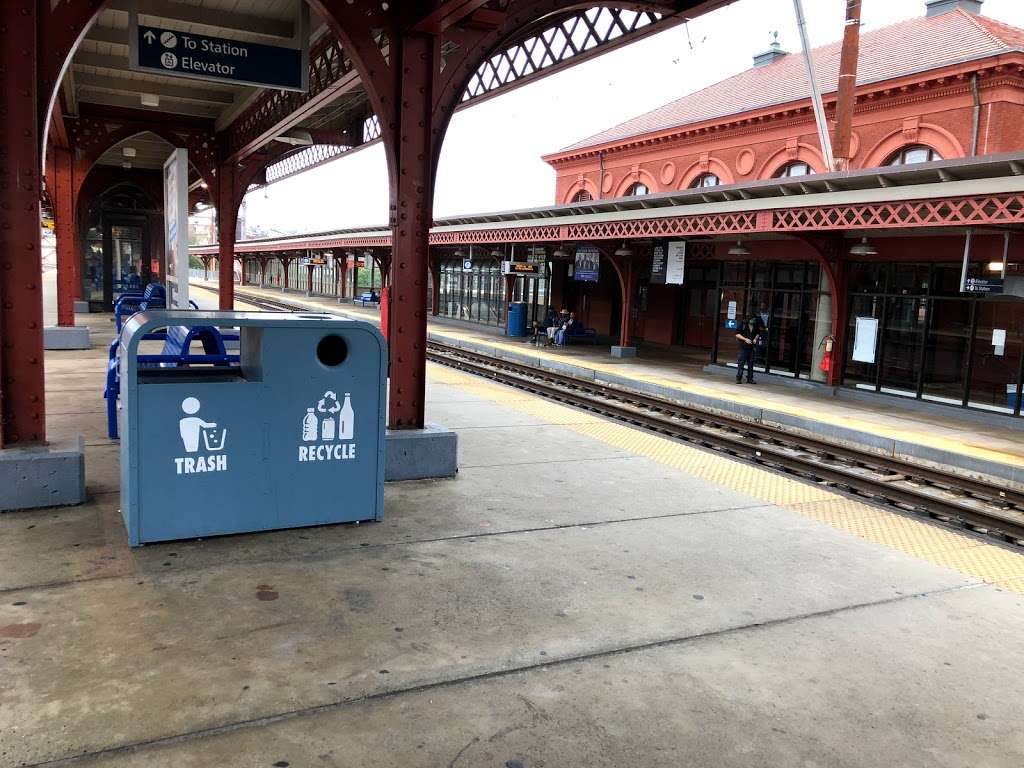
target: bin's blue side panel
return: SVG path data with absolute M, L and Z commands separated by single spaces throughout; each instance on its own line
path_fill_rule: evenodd
M 261 364 L 248 371 L 248 378 L 213 368 L 192 370 L 187 377 L 157 376 L 126 384 L 126 427 L 122 441 L 122 504 L 131 544 L 331 523 L 382 519 L 386 390 L 386 350 L 381 334 L 365 323 L 336 320 L 317 324 L 273 325 L 259 329 Z M 317 356 L 317 344 L 332 333 L 344 339 L 348 357 L 335 367 L 323 364 Z

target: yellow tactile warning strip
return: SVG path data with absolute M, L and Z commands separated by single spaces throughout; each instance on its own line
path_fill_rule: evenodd
M 803 408 L 790 402 L 773 401 L 767 404 L 761 395 L 751 395 L 739 390 L 728 394 L 730 400 L 757 408 L 765 407 L 800 417 L 867 432 L 896 440 L 919 444 L 942 450 L 1002 463 L 1017 464 L 1024 458 L 1024 454 L 967 443 L 962 434 L 949 437 L 927 431 L 902 429 L 873 420 L 858 419 L 846 411 L 834 416 L 818 407 Z M 567 360 L 565 356 L 540 349 L 530 348 L 530 354 L 537 357 L 575 365 L 602 373 L 613 374 L 678 391 L 713 398 L 723 398 L 723 392 L 720 388 L 710 387 L 691 381 L 683 381 L 645 372 L 634 364 L 624 370 L 621 364 L 609 364 L 587 358 L 574 358 Z M 494 348 L 521 354 L 524 345 L 490 338 L 482 339 L 477 334 L 436 326 L 431 328 L 432 334 L 470 343 L 484 343 Z
M 434 364 L 428 364 L 428 375 L 432 381 L 449 385 L 553 424 L 557 424 L 607 444 L 653 460 L 726 488 L 732 489 L 843 531 L 1009 590 L 1024 594 L 1024 555 L 836 494 L 826 488 L 799 481 L 666 438 L 599 417 L 467 374 Z

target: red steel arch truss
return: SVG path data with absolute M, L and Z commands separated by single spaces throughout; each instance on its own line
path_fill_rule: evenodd
M 483 62 L 470 79 L 458 109 L 546 76 L 566 67 L 683 22 L 685 18 L 654 12 L 600 6 L 570 11 L 556 22 L 546 21 L 538 28 L 531 30 Z M 310 91 L 308 95 L 276 91 L 268 92 L 233 125 L 229 144 L 232 152 L 242 152 L 263 135 L 263 126 L 280 124 L 300 106 L 308 102 L 325 101 L 324 96 L 347 88 L 347 82 L 357 77 L 341 46 L 331 33 L 327 33 L 312 49 L 310 55 Z M 339 146 L 315 146 L 268 167 L 267 182 L 276 181 L 328 162 L 352 148 Z M 363 143 L 379 140 L 381 133 L 378 116 L 370 114 L 364 121 Z M 387 50 L 386 38 L 377 40 L 383 52 Z

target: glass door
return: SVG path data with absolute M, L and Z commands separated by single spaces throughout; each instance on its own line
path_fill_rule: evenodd
M 1023 302 L 1016 300 L 983 300 L 978 303 L 973 347 L 971 356 L 968 406 L 1001 413 L 1011 414 L 1020 412 L 1022 354 L 1024 354 L 1024 314 L 1021 310 Z

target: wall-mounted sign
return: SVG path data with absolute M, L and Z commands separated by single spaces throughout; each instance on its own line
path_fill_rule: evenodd
M 665 284 L 681 285 L 684 283 L 685 275 L 685 271 L 686 241 L 670 241 L 667 245 L 666 255 L 665 278 Z
M 169 76 L 252 85 L 305 92 L 308 88 L 308 5 L 300 2 L 297 20 L 297 37 L 302 43 L 301 48 L 276 46 L 198 34 L 139 24 L 137 7 L 134 1 L 129 8 L 129 61 L 131 69 Z
M 508 276 L 540 277 L 543 273 L 543 265 L 535 263 L 506 261 L 502 261 L 502 274 Z
M 463 258 L 463 272 L 473 272 L 473 263 L 472 258 Z
M 854 346 L 851 359 L 858 362 L 871 363 L 876 363 L 876 350 L 879 322 L 877 318 L 871 317 L 857 317 L 855 324 Z
M 164 217 L 167 307 L 177 309 L 189 309 L 188 200 L 188 158 L 186 148 L 175 148 L 163 166 L 164 198 Z
M 581 282 L 598 282 L 599 278 L 600 260 L 600 251 L 596 246 L 582 245 L 576 248 L 574 265 L 573 280 Z
M 666 283 L 666 247 L 664 243 L 659 243 L 653 246 L 650 283 L 660 285 Z
M 963 292 L 975 293 L 1002 294 L 1004 289 L 1004 281 L 1002 278 L 966 277 Z

